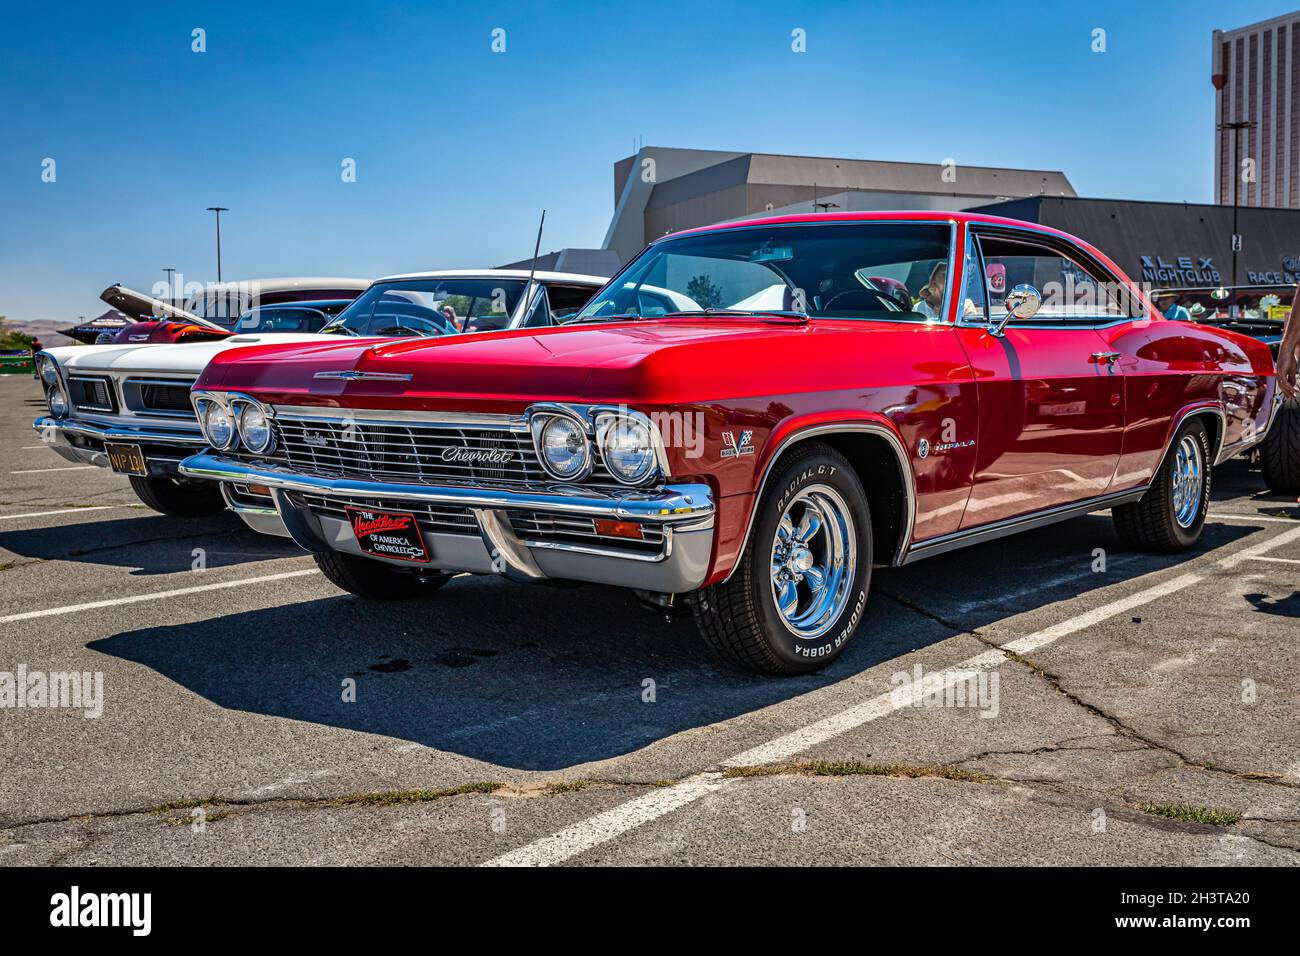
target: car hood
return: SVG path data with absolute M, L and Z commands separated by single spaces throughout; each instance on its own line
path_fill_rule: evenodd
M 647 403 L 699 399 L 700 382 L 707 382 L 710 397 L 763 394 L 788 388 L 793 370 L 804 368 L 817 388 L 818 360 L 847 348 L 845 336 L 860 335 L 875 323 L 710 320 L 704 322 L 671 320 L 510 331 L 418 340 L 349 340 L 301 345 L 276 345 L 217 355 L 200 380 L 200 387 L 251 391 L 275 402 L 380 408 L 399 395 L 403 406 L 432 408 L 473 405 L 511 405 L 536 400 Z
M 45 350 L 61 367 L 80 371 L 167 372 L 198 374 L 216 354 L 228 351 L 275 342 L 286 344 L 301 344 L 318 340 L 337 341 L 337 335 L 272 333 L 237 335 L 211 341 L 169 344 L 117 344 L 63 347 Z

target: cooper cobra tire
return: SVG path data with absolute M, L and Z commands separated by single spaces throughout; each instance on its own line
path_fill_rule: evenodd
M 382 562 L 339 552 L 332 551 L 313 555 L 320 570 L 331 583 L 362 598 L 387 601 L 417 598 L 431 595 L 449 580 L 452 575 L 436 574 L 425 576 L 392 567 Z
M 1300 398 L 1287 398 L 1279 407 L 1269 432 L 1260 447 L 1260 457 L 1263 476 L 1268 488 L 1275 493 L 1292 495 L 1300 494 Z
M 702 589 L 697 600 L 696 621 L 706 643 L 723 658 L 743 668 L 770 674 L 789 675 L 812 672 L 840 656 L 863 618 L 869 589 L 873 552 L 869 505 L 859 478 L 847 460 L 830 446 L 811 443 L 801 446 L 780 461 L 760 502 L 748 544 L 730 580 Z
M 1138 502 L 1113 508 L 1113 519 L 1121 540 L 1126 546 L 1139 550 L 1167 553 L 1184 551 L 1195 545 L 1202 531 L 1210 499 L 1212 470 L 1211 444 L 1206 426 L 1196 417 L 1185 423 L 1176 434 L 1165 460 L 1147 492 Z
M 134 492 L 141 501 L 153 510 L 168 515 L 180 517 L 200 517 L 212 515 L 225 510 L 226 506 L 218 485 L 210 482 L 193 482 L 184 484 L 167 477 L 149 477 L 132 475 L 128 477 Z

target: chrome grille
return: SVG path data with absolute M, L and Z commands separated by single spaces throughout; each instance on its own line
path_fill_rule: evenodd
M 190 401 L 190 392 L 194 379 L 181 380 L 132 378 L 127 378 L 122 383 L 122 390 L 126 406 L 130 411 L 192 419 L 196 417 Z
M 641 539 L 634 539 L 597 533 L 594 518 L 584 516 L 541 512 L 526 512 L 512 511 L 507 513 L 512 527 L 517 535 L 527 540 L 558 541 L 576 544 L 598 544 L 602 546 L 614 545 L 632 550 L 643 550 L 656 553 L 663 549 L 664 529 L 657 525 L 645 523 L 640 525 Z
M 460 506 L 425 503 L 407 500 L 344 498 L 328 497 L 308 494 L 291 493 L 290 498 L 296 504 L 310 508 L 313 512 L 347 520 L 346 507 L 370 510 L 384 510 L 414 514 L 422 528 L 437 533 L 478 536 L 477 524 L 469 508 Z
M 524 429 L 463 427 L 442 424 L 327 420 L 315 418 L 297 418 L 279 413 L 275 419 L 278 443 L 291 468 L 313 474 L 430 483 L 450 482 L 493 485 L 546 481 L 547 477 L 537 462 L 530 434 Z
M 346 509 L 382 510 L 414 514 L 421 528 L 432 533 L 475 537 L 479 535 L 477 523 L 470 507 L 401 499 L 340 497 L 291 492 L 289 496 L 295 505 L 344 521 L 349 521 Z M 664 546 L 664 530 L 656 524 L 641 524 L 642 539 L 638 540 L 596 533 L 594 519 L 586 516 L 535 512 L 512 511 L 507 514 L 515 534 L 529 541 L 543 541 L 621 549 L 632 553 L 659 554 Z
M 115 396 L 108 377 L 70 374 L 68 378 L 69 393 L 73 406 L 81 410 L 107 412 L 116 412 Z

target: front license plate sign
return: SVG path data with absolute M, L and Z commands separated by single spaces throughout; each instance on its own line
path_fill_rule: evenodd
M 111 470 L 115 472 L 146 477 L 148 473 L 144 457 L 140 446 L 135 444 L 105 443 L 105 450 L 109 458 Z
M 346 509 L 356 540 L 363 551 L 376 556 L 420 563 L 428 563 L 430 557 L 414 515 L 410 513 L 370 510 L 347 507 Z

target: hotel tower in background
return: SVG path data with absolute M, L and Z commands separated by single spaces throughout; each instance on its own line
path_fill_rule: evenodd
M 1232 30 L 1212 32 L 1212 80 L 1216 89 L 1215 109 L 1216 139 L 1215 167 L 1217 203 L 1233 204 L 1235 187 L 1239 192 L 1235 198 L 1241 207 L 1300 208 L 1300 11 Z M 1241 176 L 1243 167 L 1254 175 Z

